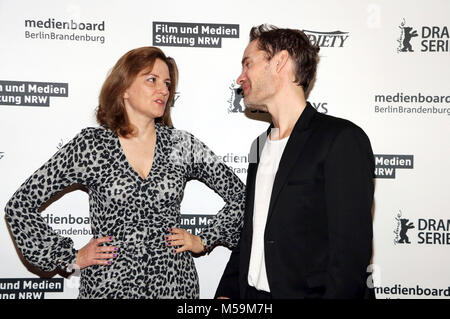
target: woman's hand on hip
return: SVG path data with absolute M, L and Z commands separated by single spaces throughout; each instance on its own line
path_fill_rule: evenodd
M 118 247 L 112 246 L 100 246 L 102 244 L 113 240 L 111 236 L 106 237 L 98 238 L 97 239 L 93 238 L 82 248 L 78 251 L 76 260 L 75 264 L 79 266 L 81 270 L 82 269 L 89 266 L 94 265 L 111 265 L 111 259 L 117 256 Z
M 190 251 L 194 253 L 200 253 L 204 252 L 205 248 L 200 237 L 190 233 L 184 229 L 180 228 L 172 228 L 168 231 L 172 234 L 165 237 L 168 246 L 171 247 L 178 246 L 178 248 L 175 248 L 173 252 L 178 253 L 186 251 Z

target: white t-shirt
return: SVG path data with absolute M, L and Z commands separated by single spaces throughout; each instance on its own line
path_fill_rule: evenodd
M 280 160 L 289 137 L 279 140 L 272 140 L 268 137 L 262 151 L 256 177 L 255 190 L 253 224 L 253 231 L 251 253 L 249 268 L 248 279 L 249 285 L 254 287 L 259 290 L 270 292 L 266 271 L 264 251 L 264 235 L 273 185 L 278 168 Z

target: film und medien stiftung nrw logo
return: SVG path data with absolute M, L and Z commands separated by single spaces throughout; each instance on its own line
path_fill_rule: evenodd
M 227 99 L 228 105 L 228 113 L 245 113 L 245 106 L 243 98 L 244 98 L 243 93 L 241 86 L 236 83 L 236 81 L 232 81 L 229 87 L 230 92 L 230 96 L 228 100 Z M 313 107 L 319 112 L 326 114 L 328 113 L 328 102 L 310 102 Z M 260 112 L 262 111 L 252 110 L 249 112 Z
M 416 26 L 409 24 L 404 17 L 399 26 L 400 32 L 399 38 L 397 38 L 397 53 L 412 52 L 421 52 L 425 53 L 432 52 L 450 52 L 450 47 L 449 43 L 450 37 L 448 27 L 443 25 L 421 26 Z
M 160 46 L 189 47 L 212 48 L 222 48 L 222 39 L 227 38 L 239 38 L 239 24 L 216 24 L 194 23 L 168 22 L 153 21 L 153 45 Z
M 191 214 L 187 213 L 189 214 L 181 214 L 181 218 L 180 221 L 181 227 L 185 229 L 192 234 L 197 235 L 201 233 L 203 228 L 207 226 L 213 221 L 214 217 L 214 215 L 197 214 Z
M 14 81 L 10 81 L 0 80 L 0 105 L 23 106 L 29 106 L 46 107 L 50 106 L 50 97 L 68 97 L 68 83 L 42 82 Z
M 375 154 L 375 178 L 394 179 L 396 178 L 396 169 L 414 169 L 414 155 L 391 155 L 393 154 L 387 155 Z
M 0 278 L 0 299 L 45 299 L 45 292 L 64 292 L 64 278 Z
M 409 245 L 413 244 L 424 245 L 450 245 L 450 219 L 441 219 L 426 217 L 428 218 L 418 218 L 414 220 L 407 216 L 406 217 L 400 209 L 395 217 L 394 240 L 394 245 Z

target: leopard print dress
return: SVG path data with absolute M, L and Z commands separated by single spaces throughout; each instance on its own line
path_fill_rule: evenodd
M 48 225 L 39 212 L 41 205 L 70 185 L 82 184 L 88 189 L 91 227 L 95 238 L 113 235 L 113 240 L 107 244 L 119 247 L 118 255 L 109 266 L 92 265 L 81 270 L 79 298 L 199 298 L 198 275 L 190 252 L 174 254 L 173 248 L 166 245 L 165 238 L 170 227 L 180 227 L 180 206 L 186 182 L 194 178 L 206 184 L 223 198 L 225 205 L 215 216 L 212 222 L 202 230 L 201 236 L 208 250 L 216 245 L 224 245 L 232 248 L 237 245 L 242 224 L 245 196 L 245 186 L 229 167 L 219 160 L 207 146 L 189 133 L 155 123 L 157 137 L 153 165 L 148 176 L 144 179 L 130 166 L 122 149 L 117 135 L 108 129 L 100 127 L 83 129 L 77 136 L 63 147 L 46 163 L 33 174 L 15 193 L 6 205 L 6 218 L 18 247 L 28 261 L 47 272 L 59 267 L 64 269 L 75 262 L 77 252 L 71 238 L 60 236 Z

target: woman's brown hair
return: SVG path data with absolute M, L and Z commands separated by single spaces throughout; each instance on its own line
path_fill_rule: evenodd
M 163 116 L 154 120 L 162 125 L 172 126 L 172 122 L 170 114 L 170 109 L 173 104 L 178 77 L 178 70 L 174 59 L 165 55 L 159 48 L 153 47 L 141 47 L 128 52 L 119 59 L 103 84 L 99 98 L 99 104 L 96 115 L 98 124 L 105 126 L 117 134 L 124 137 L 135 134 L 134 127 L 129 121 L 125 108 L 123 96 L 126 89 L 130 87 L 137 75 L 144 69 L 152 69 L 156 59 L 160 59 L 166 63 L 169 69 L 170 79 L 169 96 Z

